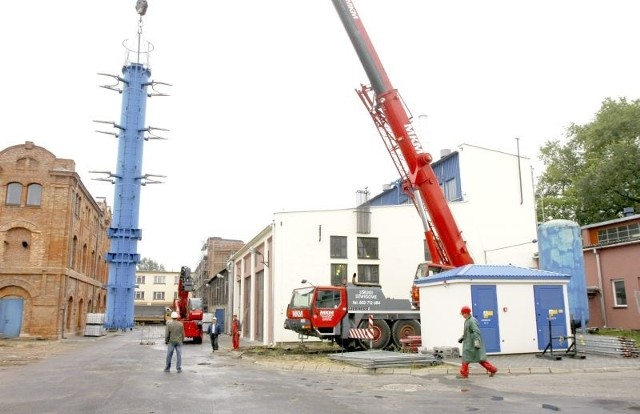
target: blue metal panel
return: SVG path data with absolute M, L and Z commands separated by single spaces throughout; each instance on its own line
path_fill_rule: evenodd
M 558 338 L 567 336 L 566 324 L 567 322 L 567 316 L 564 304 L 564 299 L 562 286 L 550 285 L 536 285 L 534 288 L 534 294 L 538 343 L 538 349 L 543 350 L 548 346 L 551 337 L 555 338 L 552 344 L 553 349 L 567 349 L 569 345 L 566 340 L 562 341 Z
M 8 337 L 6 338 L 18 337 L 20 333 L 23 314 L 23 298 L 4 298 L 0 300 L 0 337 Z
M 138 228 L 141 181 L 143 177 L 142 167 L 147 91 L 151 72 L 141 64 L 133 63 L 123 68 L 124 86 L 122 102 L 117 165 L 117 171 L 115 175 L 115 186 L 113 218 L 113 225 L 108 234 L 111 240 L 111 250 L 106 257 L 109 264 L 109 277 L 107 287 L 107 306 L 105 318 L 105 328 L 123 329 L 134 326 L 134 302 L 136 271 L 136 266 L 140 259 L 137 250 L 137 243 L 142 237 L 142 231 Z
M 569 311 L 573 327 L 581 326 L 585 327 L 589 319 L 589 310 L 581 235 L 580 228 L 577 223 L 567 220 L 552 220 L 542 224 L 538 228 L 539 262 L 540 269 L 566 274 L 570 276 L 568 287 L 568 293 Z
M 477 319 L 485 346 L 487 352 L 500 352 L 499 314 L 497 307 L 497 294 L 495 285 L 471 285 L 472 309 L 472 314 Z
M 451 180 L 455 180 L 455 187 L 454 194 L 448 194 L 448 201 L 455 201 L 462 200 L 461 181 L 460 175 L 459 156 L 458 152 L 454 152 L 449 155 L 433 163 L 432 167 L 438 179 L 439 184 L 442 188 L 445 183 Z
M 220 308 L 215 310 L 215 316 L 217 320 L 217 323 L 220 328 L 221 332 L 224 332 L 225 312 L 224 308 Z

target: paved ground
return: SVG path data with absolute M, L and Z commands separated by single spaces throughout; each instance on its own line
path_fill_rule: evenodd
M 460 358 L 445 359 L 443 365 L 432 367 L 413 367 L 407 366 L 391 368 L 379 368 L 374 370 L 352 366 L 343 362 L 333 361 L 324 355 L 310 357 L 302 355 L 281 355 L 255 354 L 247 350 L 262 344 L 241 340 L 241 349 L 237 351 L 232 350 L 231 337 L 227 335 L 221 335 L 219 341 L 220 353 L 231 353 L 235 356 L 250 360 L 257 364 L 285 370 L 330 371 L 361 373 L 420 375 L 450 375 L 459 372 Z M 533 354 L 489 356 L 489 360 L 499 369 L 499 373 L 516 375 L 525 374 L 553 374 L 571 372 L 605 372 L 625 370 L 640 370 L 640 358 L 620 358 L 597 355 L 584 354 L 584 360 L 563 356 L 560 360 L 540 358 Z M 75 348 L 119 333 L 110 333 L 104 337 L 73 337 L 57 341 L 0 340 L 0 366 L 25 365 L 62 352 L 71 351 Z M 141 343 L 159 341 L 164 328 L 159 325 L 150 327 L 136 328 L 134 332 L 126 333 L 139 337 Z M 471 375 L 484 375 L 485 371 L 477 364 L 471 364 Z M 204 348 L 210 345 L 205 337 Z M 557 356 L 564 355 L 561 351 L 553 354 Z
M 373 371 L 333 361 L 323 356 L 299 355 L 291 358 L 277 354 L 267 357 L 250 352 L 253 344 L 243 340 L 239 351 L 232 350 L 229 336 L 220 337 L 220 350 L 212 354 L 209 343 L 184 346 L 183 374 L 163 373 L 165 349 L 162 326 L 125 332 L 111 333 L 103 338 L 79 337 L 53 343 L 42 341 L 0 341 L 0 413 L 22 414 L 129 413 L 155 414 L 172 412 L 211 413 L 263 412 L 267 413 L 298 414 L 325 412 L 356 414 L 385 414 L 425 407 L 434 412 L 453 413 L 474 411 L 504 414 L 516 412 L 539 413 L 555 410 L 567 413 L 627 413 L 640 412 L 635 384 L 640 384 L 640 360 L 589 356 L 583 360 L 564 359 L 557 361 L 537 358 L 533 355 L 497 356 L 491 359 L 501 370 L 496 377 L 490 378 L 474 366 L 469 380 L 456 380 L 459 360 L 448 361 L 445 365 L 427 368 L 386 368 Z

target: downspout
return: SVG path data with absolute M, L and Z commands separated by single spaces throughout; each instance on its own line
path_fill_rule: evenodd
M 605 307 L 603 287 L 602 276 L 602 271 L 601 266 L 600 255 L 597 249 L 593 248 L 592 252 L 595 254 L 596 260 L 597 277 L 600 296 L 601 316 L 603 321 L 604 327 L 607 327 L 607 321 Z
M 521 166 L 520 153 L 519 142 L 519 138 L 516 137 L 517 149 L 517 157 L 518 171 L 518 175 L 520 194 L 520 205 L 524 204 L 523 203 L 523 188 L 522 179 Z

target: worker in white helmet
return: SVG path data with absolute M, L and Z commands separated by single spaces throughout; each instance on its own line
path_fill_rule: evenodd
M 184 327 L 181 321 L 178 321 L 178 313 L 174 311 L 171 314 L 171 320 L 166 324 L 165 342 L 168 346 L 167 350 L 166 361 L 164 372 L 170 372 L 173 354 L 175 349 L 177 360 L 176 366 L 178 374 L 182 372 L 181 365 L 181 354 L 184 337 Z

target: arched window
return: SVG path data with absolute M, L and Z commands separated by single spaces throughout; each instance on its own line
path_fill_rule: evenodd
M 27 195 L 26 206 L 41 206 L 42 189 L 42 185 L 35 183 L 31 183 L 27 188 Z
M 13 183 L 9 183 L 7 187 L 6 204 L 11 205 L 20 205 L 21 203 L 22 190 L 23 188 L 22 184 L 15 182 L 11 182 Z

